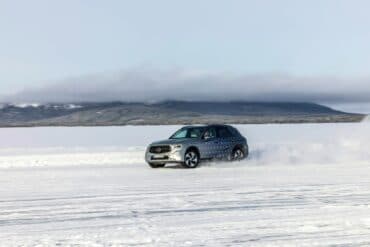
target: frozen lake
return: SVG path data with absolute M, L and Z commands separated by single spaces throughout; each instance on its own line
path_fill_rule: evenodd
M 370 122 L 354 124 L 252 125 L 237 126 L 248 138 L 252 153 L 248 160 L 236 163 L 208 163 L 195 170 L 179 169 L 175 166 L 155 170 L 148 168 L 143 159 L 145 146 L 152 141 L 167 137 L 180 126 L 65 128 L 0 129 L 0 245 L 6 246 L 23 245 L 29 246 L 72 245 L 121 246 L 342 246 L 370 245 Z

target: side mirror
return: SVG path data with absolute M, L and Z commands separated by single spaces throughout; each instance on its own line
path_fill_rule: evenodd
M 212 139 L 211 138 L 211 137 L 207 135 L 203 136 L 203 139 L 206 140 Z
M 206 135 L 202 137 L 204 138 L 203 139 L 206 141 L 212 140 L 214 138 L 212 136 Z

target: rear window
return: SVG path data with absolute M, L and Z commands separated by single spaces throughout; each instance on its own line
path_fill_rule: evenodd
M 228 128 L 224 127 L 218 127 L 217 130 L 218 134 L 217 132 L 219 138 L 225 138 L 232 137 L 233 135 L 229 130 Z
M 241 136 L 240 132 L 235 128 L 233 127 L 231 127 L 229 128 L 233 135 L 236 136 Z

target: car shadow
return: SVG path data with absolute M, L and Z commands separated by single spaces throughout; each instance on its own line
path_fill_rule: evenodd
M 218 160 L 205 160 L 207 161 L 202 161 L 198 166 L 197 168 L 193 168 L 195 169 L 203 167 L 207 167 L 215 165 L 218 163 L 222 163 L 224 161 Z M 166 164 L 166 166 L 158 169 L 190 169 L 185 167 L 180 164 Z M 191 168 L 190 170 L 192 170 Z
M 184 167 L 180 164 L 166 164 L 166 166 L 159 169 L 188 169 Z

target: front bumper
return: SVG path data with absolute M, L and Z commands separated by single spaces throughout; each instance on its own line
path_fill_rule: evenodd
M 172 150 L 169 152 L 157 154 L 158 153 L 153 153 L 149 152 L 150 148 L 149 146 L 148 149 L 146 151 L 145 158 L 146 162 L 151 163 L 179 163 L 184 161 L 184 156 L 182 150 Z

